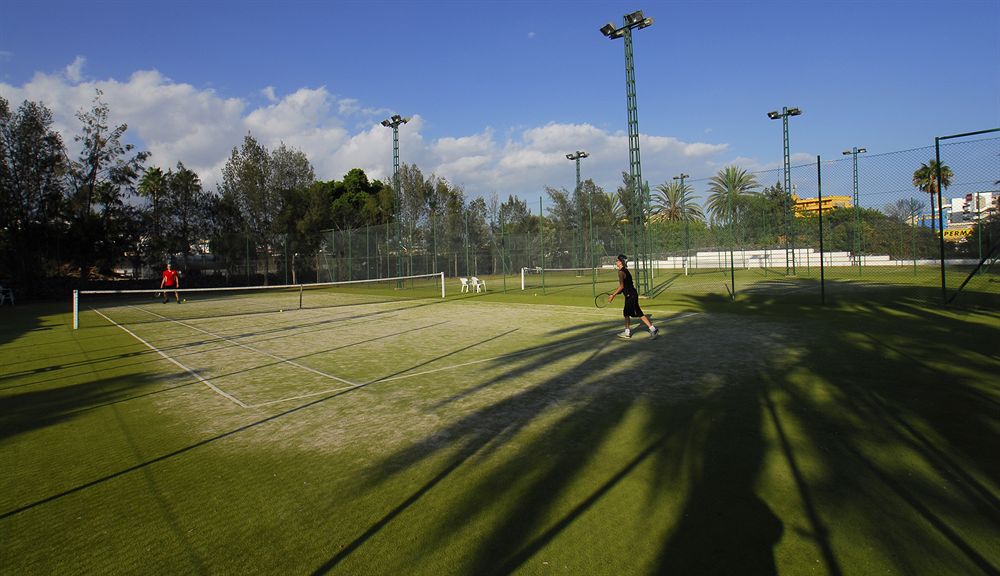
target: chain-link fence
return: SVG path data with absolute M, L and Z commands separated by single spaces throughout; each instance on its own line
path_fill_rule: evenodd
M 491 290 L 520 291 L 525 270 L 529 286 L 559 287 L 559 293 L 572 293 L 568 287 L 578 286 L 580 295 L 594 293 L 599 285 L 616 282 L 613 275 L 580 272 L 612 269 L 616 254 L 629 254 L 642 280 L 640 290 L 651 297 L 713 294 L 726 297 L 745 294 L 801 300 L 879 299 L 996 305 L 1000 292 L 997 243 L 1000 238 L 1000 129 L 937 139 L 935 146 L 882 154 L 855 148 L 841 156 L 790 167 L 791 190 L 785 190 L 783 169 L 743 173 L 742 180 L 722 177 L 688 180 L 687 187 L 704 207 L 704 218 L 670 218 L 646 209 L 644 222 L 638 223 L 624 210 L 599 214 L 585 203 L 570 217 L 557 218 L 537 212 L 508 223 L 497 217 L 476 221 L 471 213 L 441 224 L 428 217 L 357 229 L 325 231 L 315 251 L 301 254 L 278 238 L 267 253 L 247 246 L 245 258 L 211 264 L 231 276 L 257 284 L 266 271 L 271 282 L 344 281 L 444 272 L 447 277 L 477 276 L 490 279 Z

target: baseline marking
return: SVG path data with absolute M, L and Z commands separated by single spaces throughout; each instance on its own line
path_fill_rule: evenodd
M 143 344 L 160 355 L 165 359 L 189 373 L 216 393 L 244 408 L 248 408 L 249 406 L 234 396 L 222 390 L 194 371 L 160 350 L 130 330 L 114 321 L 97 309 L 90 308 L 110 323 L 124 331 Z

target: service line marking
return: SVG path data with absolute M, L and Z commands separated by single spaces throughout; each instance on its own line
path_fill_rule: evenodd
M 222 390 L 193 370 L 173 358 L 139 336 L 127 328 L 116 322 L 98 310 L 90 308 L 95 312 L 109 322 L 124 331 L 143 344 L 170 362 L 184 370 L 216 393 L 240 406 L 247 409 L 249 406 L 234 396 Z

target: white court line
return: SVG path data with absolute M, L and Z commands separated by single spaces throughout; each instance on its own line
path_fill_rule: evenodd
M 372 382 L 384 382 L 403 379 L 418 376 L 465 367 L 477 364 L 499 360 L 518 356 L 539 351 L 558 346 L 575 343 L 597 338 L 604 338 L 607 334 L 598 334 L 577 339 L 559 342 L 501 355 L 491 358 L 476 360 L 460 364 L 410 374 L 406 374 L 380 379 L 373 380 Z M 700 314 L 701 313 L 691 313 L 684 315 L 668 319 L 671 321 L 682 319 Z
M 367 382 L 344 388 L 324 390 L 303 395 L 276 400 L 249 406 L 255 408 L 288 401 L 304 399 L 325 394 L 347 390 L 375 383 L 399 380 L 450 370 L 463 368 L 474 365 L 523 355 L 558 346 L 599 338 L 606 338 L 607 334 L 598 334 L 567 341 L 562 341 L 555 343 L 510 353 L 490 358 L 476 360 L 459 364 L 413 373 L 375 379 Z M 701 314 L 702 313 L 691 313 L 667 319 L 665 322 L 683 319 Z
M 179 320 L 171 319 L 148 310 L 141 308 L 136 308 L 167 321 L 175 323 L 246 349 L 269 357 L 279 361 L 302 369 L 320 376 L 347 384 L 349 388 L 358 386 L 359 384 L 323 372 L 296 362 L 271 353 L 239 342 L 230 338 L 202 329 Z
M 223 391 L 217 387 L 208 380 L 181 363 L 160 350 L 128 329 L 113 320 L 98 310 L 90 308 L 95 312 L 112 324 L 121 329 L 151 349 L 170 362 L 186 371 L 215 392 L 242 407 L 247 409 L 248 405 L 241 401 L 237 398 Z

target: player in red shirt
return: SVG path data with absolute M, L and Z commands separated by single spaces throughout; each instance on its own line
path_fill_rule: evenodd
M 177 290 L 179 287 L 179 277 L 178 272 L 172 269 L 172 266 L 169 262 L 162 274 L 161 287 L 160 286 L 164 298 L 163 302 L 164 304 L 168 302 L 169 298 L 167 290 L 172 289 L 177 303 L 181 302 Z

